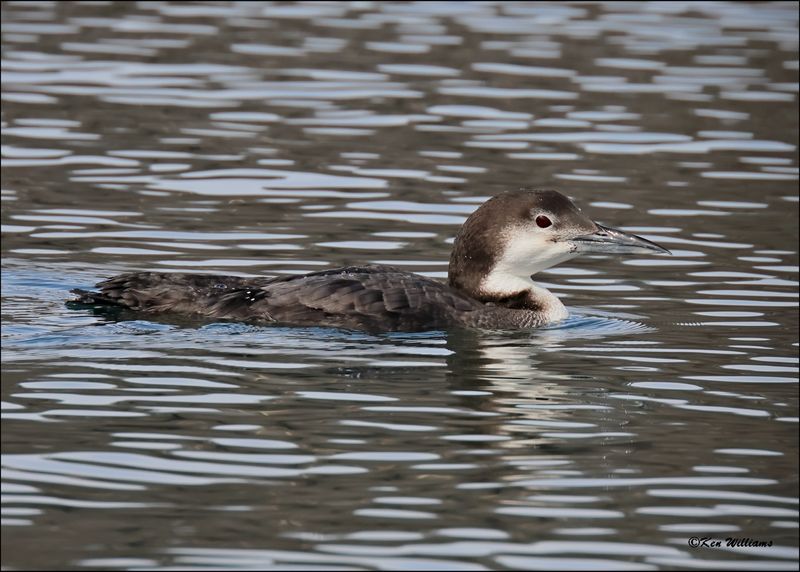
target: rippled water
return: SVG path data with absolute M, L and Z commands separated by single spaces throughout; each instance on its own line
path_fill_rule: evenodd
M 564 569 L 798 569 L 798 61 L 797 3 L 455 3 L 127 3 L 9 2 L 3 4 L 3 303 L 3 564 L 5 569 Z M 557 326 L 534 331 L 370 335 L 330 329 L 262 328 L 230 323 L 183 323 L 97 315 L 64 307 L 69 291 L 126 270 L 165 270 L 252 275 L 304 272 L 358 262 L 384 262 L 443 278 L 453 235 L 464 218 L 488 196 L 521 185 L 561 189 L 598 221 L 644 235 L 673 250 L 674 256 L 577 259 L 538 276 L 571 307 L 572 318 Z M 769 547 L 726 547 L 727 537 L 772 542 Z M 692 536 L 723 540 L 722 547 L 690 546 Z

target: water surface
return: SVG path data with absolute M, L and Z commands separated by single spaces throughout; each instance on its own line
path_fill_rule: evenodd
M 785 3 L 137 3 L 3 3 L 2 287 L 3 353 L 3 566 L 9 569 L 586 569 L 798 569 L 798 236 L 797 3 Z M 65 307 L 69 290 L 124 271 L 146 270 L 261 275 L 304 272 L 361 262 L 384 263 L 444 278 L 453 236 L 461 223 L 487 196 L 522 186 L 560 189 L 599 222 L 646 236 L 673 251 L 673 257 L 586 257 L 538 275 L 572 310 L 566 323 L 536 331 L 385 334 L 103 316 Z M 768 547 L 693 547 L 692 537 L 772 542 Z

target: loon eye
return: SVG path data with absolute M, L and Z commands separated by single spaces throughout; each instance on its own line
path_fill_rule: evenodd
M 536 223 L 539 228 L 546 228 L 552 226 L 552 221 L 547 216 L 543 215 L 538 215 L 535 219 Z

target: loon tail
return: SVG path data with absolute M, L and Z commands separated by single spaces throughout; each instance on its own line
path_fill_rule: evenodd
M 78 296 L 73 302 L 94 305 L 111 305 L 135 310 L 152 312 L 171 311 L 194 313 L 207 307 L 230 291 L 246 284 L 246 278 L 172 273 L 144 272 L 133 272 L 119 275 L 98 283 L 96 291 L 77 289 L 70 291 Z
M 118 305 L 117 301 L 105 295 L 101 292 L 90 291 L 78 288 L 70 290 L 70 293 L 74 294 L 78 297 L 69 302 L 80 304 L 93 305 L 101 304 L 102 305 Z

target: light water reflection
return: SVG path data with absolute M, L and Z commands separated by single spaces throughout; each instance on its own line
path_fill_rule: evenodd
M 3 565 L 8 568 L 163 569 L 255 568 L 262 569 L 797 569 L 798 557 L 797 433 L 798 329 L 797 8 L 791 3 L 243 3 L 7 3 L 3 4 L 3 244 Z M 377 335 L 317 328 L 272 328 L 93 314 L 64 307 L 69 290 L 127 270 L 169 270 L 242 275 L 294 273 L 365 261 L 392 264 L 433 277 L 444 277 L 453 235 L 466 216 L 490 195 L 522 185 L 559 188 L 600 221 L 663 243 L 675 256 L 577 260 L 538 277 L 572 309 L 569 321 L 533 332 L 441 332 Z M 695 535 L 772 541 L 771 547 L 692 547 Z

